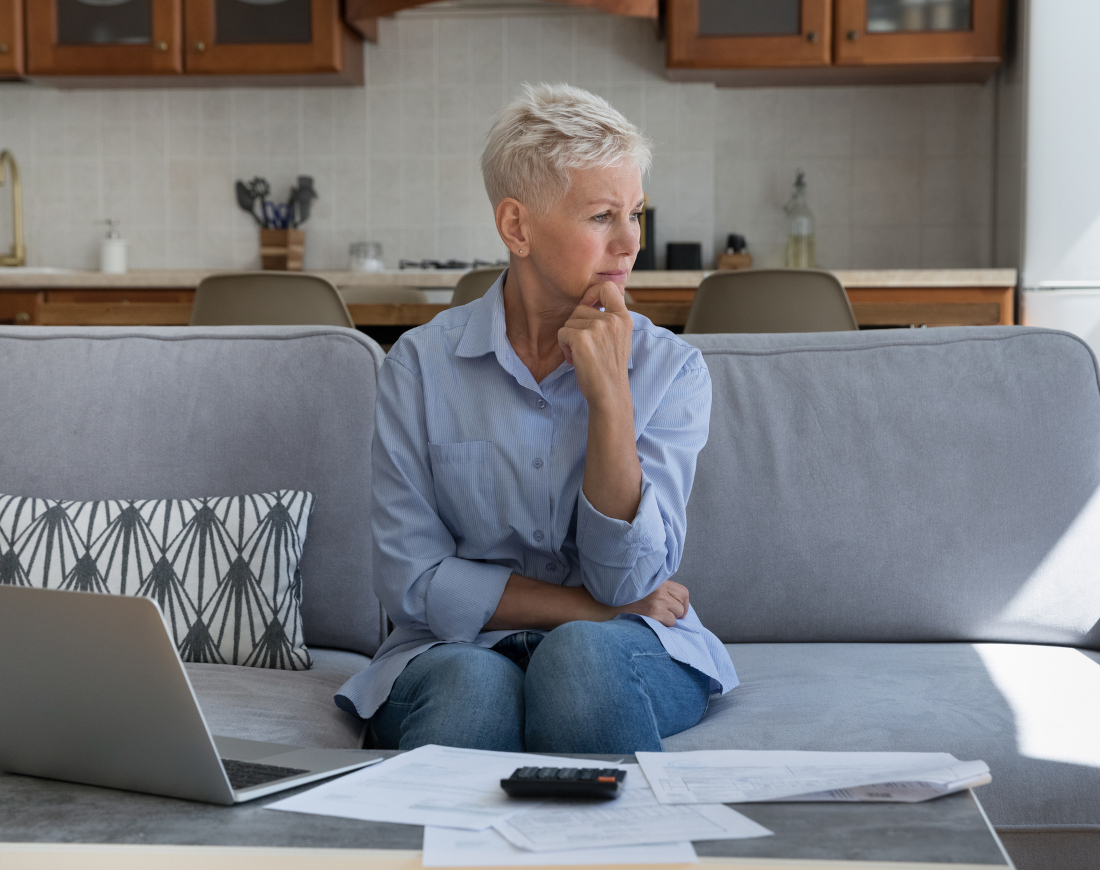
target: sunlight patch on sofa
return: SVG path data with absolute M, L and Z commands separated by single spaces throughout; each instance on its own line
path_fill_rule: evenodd
M 973 648 L 980 657 L 993 682 L 1012 710 L 1017 733 L 1017 747 L 1020 754 L 1027 757 L 1100 768 L 1100 744 L 1095 737 L 1100 731 L 1100 664 L 1079 651 L 1071 648 L 1008 644 L 974 644 Z
M 1079 642 L 1079 636 L 1088 632 L 1100 619 L 1100 527 L 1100 489 L 1092 496 L 1066 531 L 1007 605 L 1002 613 L 1004 622 L 1044 626 L 1066 634 L 1065 642 Z

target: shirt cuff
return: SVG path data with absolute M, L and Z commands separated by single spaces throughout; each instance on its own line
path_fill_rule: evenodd
M 449 557 L 439 564 L 429 585 L 426 597 L 426 609 L 428 625 L 434 636 L 443 642 L 473 642 L 496 610 L 512 571 L 506 566 Z
M 659 510 L 653 486 L 650 481 L 643 479 L 640 503 L 632 522 L 609 518 L 593 507 L 581 489 L 579 496 L 577 546 L 581 555 L 603 566 L 617 568 L 632 568 L 640 556 L 651 552 L 664 542 L 664 522 Z

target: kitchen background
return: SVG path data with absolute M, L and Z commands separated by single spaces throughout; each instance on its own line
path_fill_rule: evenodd
M 61 90 L 22 84 L 0 84 L 0 140 L 19 160 L 25 188 L 28 265 L 96 269 L 104 228 L 97 219 L 119 218 L 131 268 L 257 268 L 256 224 L 235 205 L 233 181 L 264 175 L 280 200 L 299 173 L 312 175 L 319 193 L 307 229 L 306 269 L 346 269 L 349 242 L 381 241 L 387 268 L 400 259 L 494 259 L 503 255 L 477 165 L 492 113 L 526 81 L 567 81 L 601 94 L 653 139 L 656 157 L 646 188 L 656 213 L 658 251 L 669 241 L 702 241 L 705 264 L 731 231 L 745 235 L 758 265 L 781 265 L 786 235 L 782 210 L 798 167 L 807 172 L 819 264 L 831 268 L 987 267 L 993 260 L 995 85 L 730 89 L 667 82 L 654 22 L 567 8 L 504 11 L 416 9 L 382 21 L 378 45 L 367 44 L 365 88 Z M 8 238 L 7 209 L 1 210 L 0 238 Z

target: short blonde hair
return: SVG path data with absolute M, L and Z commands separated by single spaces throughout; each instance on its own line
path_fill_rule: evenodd
M 500 109 L 489 132 L 481 166 L 487 193 L 495 209 L 504 198 L 515 198 L 537 214 L 545 214 L 570 188 L 570 169 L 617 166 L 627 161 L 634 162 L 643 174 L 648 171 L 651 160 L 650 144 L 639 131 L 604 99 L 585 90 L 564 84 L 525 84 L 521 95 Z

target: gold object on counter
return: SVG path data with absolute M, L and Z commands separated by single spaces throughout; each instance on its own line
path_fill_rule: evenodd
M 5 256 L 0 256 L 0 266 L 13 267 L 23 266 L 25 262 L 25 248 L 23 238 L 23 230 L 22 187 L 17 165 L 14 157 L 9 150 L 2 150 L 0 154 L 0 186 L 5 183 L 4 168 L 5 163 L 9 164 L 10 170 L 12 193 L 12 213 L 13 243 L 10 253 Z

